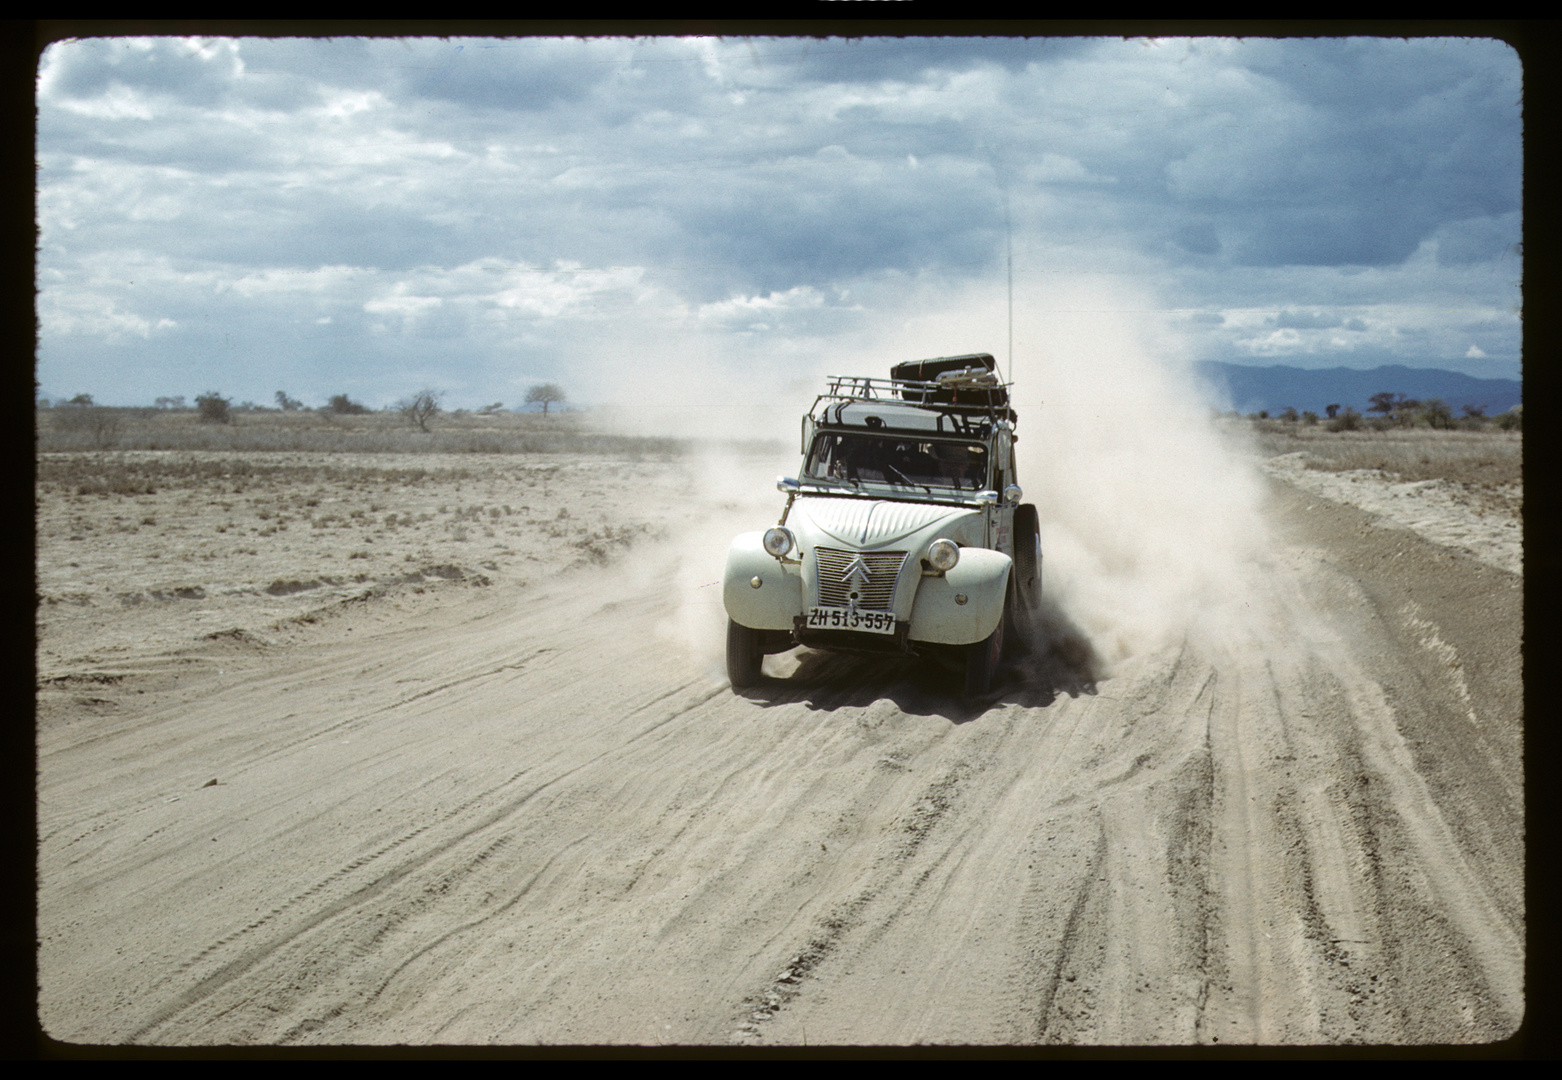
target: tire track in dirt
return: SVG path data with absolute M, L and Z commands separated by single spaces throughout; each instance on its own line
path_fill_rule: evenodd
M 832 911 L 793 956 L 814 957 L 808 971 L 826 982 L 898 982 L 906 957 L 920 950 L 968 968 L 976 957 L 952 945 L 939 947 L 931 913 L 1005 905 L 982 880 L 997 860 L 1007 878 L 1030 896 L 1025 883 L 1059 861 L 1047 841 L 1078 832 L 1103 836 L 1104 819 L 1086 803 L 1093 791 L 1120 786 L 1131 789 L 1140 775 L 1170 764 L 1173 774 L 1180 768 L 1174 738 L 1145 726 L 1148 740 L 1125 749 L 1089 739 L 1069 760 L 1068 748 L 1104 701 L 1090 698 L 1063 702 L 1055 715 L 1006 708 L 952 734 L 934 781 L 907 798 L 895 832 L 884 841 L 867 881 L 845 907 L 851 919 Z M 925 1005 L 940 1001 L 956 1012 L 963 998 L 1013 1001 L 1013 1017 L 1036 1013 L 1036 998 L 1049 999 L 1061 986 L 1054 973 L 1093 947 L 1071 929 L 1059 949 L 1020 938 L 994 958 L 1003 989 L 996 992 L 992 978 L 966 980 L 926 956 L 916 959 L 911 977 L 940 987 L 916 999 Z M 1175 663 L 1156 671 L 1128 704 L 1129 719 L 1155 713 L 1173 695 L 1198 697 L 1196 673 Z M 962 1041 L 1023 1041 L 1036 1038 L 1048 1021 L 1039 1017 L 1030 1031 L 1011 1023 L 982 1029 Z M 887 1041 L 914 1041 L 929 1018 L 912 1015 L 871 1017 L 874 1022 L 903 1024 Z M 782 987 L 771 984 L 749 994 L 740 1009 L 777 996 L 788 1006 L 810 985 Z M 831 1038 L 829 1010 L 814 1010 L 803 1000 L 796 1026 Z M 1014 930 L 1001 924 L 1039 921 L 1030 901 L 1015 917 L 993 914 L 995 940 L 1008 942 Z M 1095 855 L 1088 875 L 1057 908 L 1063 912 L 1094 895 Z M 1042 809 L 1081 807 L 1072 817 L 1073 827 L 1059 827 Z M 893 1004 L 878 1004 L 884 993 L 855 988 L 853 1000 L 872 1000 L 880 1013 L 896 1013 Z M 1010 956 L 1031 957 L 1023 971 L 1014 971 Z M 825 990 L 832 997 L 842 992 L 839 984 Z M 1088 959 L 1092 972 L 1100 967 L 1098 959 Z
M 1039 993 L 1039 1005 L 1033 1029 L 1027 1042 L 1072 1042 L 1097 1011 L 1093 1001 L 1094 991 L 1089 987 L 1074 987 L 1079 978 L 1077 967 L 1086 952 L 1082 939 L 1090 922 L 1099 925 L 1099 920 L 1087 920 L 1086 911 L 1094 900 L 1098 905 L 1096 885 L 1106 858 L 1108 838 L 1103 824 L 1097 833 L 1097 840 L 1075 893 L 1074 902 L 1056 938 L 1056 947 L 1051 950 L 1053 959 Z M 1099 949 L 1099 941 L 1092 941 L 1090 947 Z
M 387 875 L 374 870 L 377 861 L 414 841 L 423 847 L 430 826 L 423 826 L 402 834 L 380 848 L 361 855 L 326 877 L 316 881 L 308 888 L 295 893 L 290 899 L 274 906 L 260 917 L 217 939 L 214 944 L 178 966 L 178 974 L 186 973 L 194 966 L 202 966 L 209 961 L 212 952 L 254 934 L 300 906 L 311 907 L 317 905 L 351 876 L 372 872 L 380 875 L 364 890 L 359 888 L 357 895 L 360 901 L 397 877 L 414 871 L 416 867 L 404 865 Z M 251 949 L 234 962 L 222 966 L 215 981 L 203 980 L 200 988 L 186 1001 L 156 1017 L 139 1034 L 143 1035 L 178 1010 L 259 961 L 314 925 L 347 908 L 340 904 L 331 906 L 258 950 Z M 459 819 L 474 805 L 502 790 L 502 785 L 480 792 L 473 798 L 442 815 L 445 822 Z M 509 806 L 501 808 L 496 818 L 522 804 L 533 792 L 528 792 Z M 644 729 L 649 731 L 667 719 L 658 713 Z M 521 778 L 527 770 L 522 770 L 504 780 L 508 785 Z M 660 697 L 666 697 L 678 692 L 675 686 Z M 446 844 L 458 842 L 463 838 L 459 835 Z M 268 756 L 277 756 L 273 745 Z M 288 745 L 299 745 L 299 740 L 292 740 Z M 684 703 L 682 710 L 692 707 Z M 346 905 L 353 903 L 350 897 Z
M 545 864 L 511 897 L 498 907 L 478 918 L 469 920 L 425 943 L 396 965 L 368 996 L 365 1003 L 371 1003 L 382 995 L 403 972 L 417 961 L 451 939 L 467 933 L 506 913 L 527 896 L 532 886 L 550 870 L 561 857 L 585 841 L 584 836 L 570 842 Z M 509 842 L 509 837 L 502 837 L 482 853 L 481 860 L 485 859 Z M 381 931 L 380 937 L 392 927 L 388 926 Z M 404 915 L 399 921 L 406 921 Z
M 1414 1041 L 1480 1041 L 1500 1032 L 1511 1033 L 1523 1016 L 1524 930 L 1506 919 L 1492 891 L 1451 832 L 1395 722 L 1394 714 L 1377 687 L 1367 682 L 1359 687 L 1352 709 L 1363 720 L 1360 745 L 1362 806 L 1359 812 L 1372 843 L 1371 867 L 1383 918 L 1379 927 L 1387 969 L 1384 973 L 1402 1036 Z M 1429 1000 L 1418 989 L 1435 984 L 1454 991 Z
M 955 806 L 960 782 L 972 769 L 967 762 L 957 762 L 924 788 L 908 808 L 895 817 L 877 855 L 865 874 L 870 880 L 854 897 L 836 906 L 818 921 L 809 937 L 768 985 L 744 998 L 737 1008 L 738 1026 L 731 1037 L 739 1043 L 760 1035 L 756 1024 L 775 1018 L 783 1008 L 803 992 L 805 980 L 836 950 L 844 936 L 863 926 L 867 911 L 904 871 L 937 823 Z M 894 909 L 880 917 L 880 924 L 867 930 L 869 944 L 882 934 L 895 917 Z M 935 867 L 927 866 L 910 886 L 913 891 L 923 886 Z
M 158 1028 L 227 987 L 230 983 L 328 924 L 351 916 L 365 905 L 442 858 L 453 855 L 469 841 L 485 835 L 515 815 L 538 796 L 580 772 L 598 766 L 622 751 L 610 748 L 506 800 L 470 822 L 480 805 L 488 803 L 533 770 L 515 772 L 500 785 L 481 791 L 446 812 L 438 824 L 420 827 L 367 855 L 355 859 L 249 925 L 206 947 L 176 970 L 182 976 L 217 951 L 272 923 L 299 907 L 310 906 L 310 910 L 264 942 L 251 947 L 206 976 L 130 1034 L 129 1042 L 143 1041 Z M 336 900 L 326 900 L 323 895 L 358 870 L 368 867 L 437 827 L 457 825 L 459 830 L 422 849 Z M 441 893 L 460 878 L 476 871 L 508 838 L 504 838 L 454 869 L 441 872 Z M 644 735 L 695 707 L 698 702 L 656 719 L 628 741 Z M 396 919 L 376 926 L 375 937 L 380 937 L 415 913 L 403 910 Z M 389 977 L 369 999 L 379 996 L 389 982 Z M 418 956 L 434 947 L 435 941 L 418 950 Z M 421 694 L 404 700 L 408 702 L 428 696 Z M 469 681 L 456 679 L 450 686 Z M 443 942 L 455 931 L 438 938 Z M 714 695 L 708 691 L 701 701 Z
M 1503 1037 L 1524 1013 L 1522 862 L 1504 853 L 1524 792 L 1506 772 L 1519 744 L 1505 679 L 1441 598 L 1419 594 L 1410 612 L 1395 574 L 1423 574 L 1429 553 L 1355 567 L 1375 535 L 1346 522 L 1339 551 L 1313 542 L 1275 551 L 1239 627 L 1130 657 L 1096 685 L 1074 643 L 1008 671 L 985 709 L 961 706 L 953 681 L 929 666 L 799 653 L 767 660 L 772 677 L 742 696 L 703 676 L 707 658 L 666 646 L 664 591 L 643 585 L 609 608 L 580 603 L 581 585 L 463 604 L 306 657 L 285 652 L 233 661 L 234 674 L 155 699 L 115 723 L 138 732 L 40 754 L 40 1006 L 49 1031 L 88 1041 L 367 1043 L 485 1042 L 1014 1043 L 1472 1042 Z M 214 769 L 224 783 L 171 806 L 148 801 Z M 1449 649 L 1465 675 L 1469 708 L 1448 673 Z
M 1107 838 L 1085 873 L 1034 885 L 1057 912 L 1039 950 L 1014 942 L 1013 955 L 1029 955 L 1038 1020 L 1022 1039 L 1074 1042 L 1279 1042 L 1477 1040 L 1509 1033 L 1521 1015 L 1522 937 L 1500 918 L 1494 895 L 1481 889 L 1407 753 L 1398 761 L 1379 753 L 1364 770 L 1352 750 L 1367 733 L 1389 750 L 1401 744 L 1392 714 L 1372 705 L 1376 684 L 1352 662 L 1341 640 L 1284 589 L 1263 635 L 1225 653 L 1202 656 L 1186 647 L 1136 685 L 1122 673 L 1099 696 L 1118 698 L 1115 719 L 1127 734 L 1137 722 L 1204 714 L 1185 738 L 1170 731 L 1170 755 L 1123 740 L 1082 756 L 1078 772 L 1094 789 L 1049 791 L 1052 806 L 1079 801 L 1072 831 Z M 871 967 L 873 947 L 897 918 L 912 916 L 916 899 L 888 901 L 894 890 L 869 889 L 803 951 L 824 954 L 808 968 L 813 981 L 827 980 L 832 969 Z M 882 971 L 875 990 L 839 980 L 827 993 L 871 1004 L 860 1020 L 890 1042 L 918 1041 L 917 1008 L 960 1010 L 932 961 L 919 961 L 926 984 L 943 983 L 937 992 L 913 986 L 896 1022 L 886 1017 Z M 1384 857 L 1358 834 L 1358 787 L 1380 788 L 1387 796 L 1369 805 L 1406 839 L 1388 863 L 1423 867 L 1438 892 L 1404 903 L 1405 880 L 1387 888 L 1370 869 Z M 1387 966 L 1386 954 L 1456 956 L 1468 986 L 1438 1023 L 1409 1019 L 1390 999 L 1423 998 L 1437 983 L 1430 969 Z M 808 1008 L 809 989 L 772 986 L 743 1002 L 779 1001 L 820 1042 L 831 1038 L 826 1012 Z M 980 797 L 940 823 L 974 819 L 995 830 L 1008 823 Z M 1424 929 L 1432 914 L 1449 928 L 1412 942 L 1392 928 L 1408 917 Z M 1135 837 L 1170 819 L 1163 843 L 1139 850 Z M 971 855 L 929 851 L 930 827 L 917 844 L 927 856 L 960 865 Z M 943 895 L 950 889 L 924 869 L 906 879 Z M 1136 807 L 1116 795 L 1152 774 Z M 1158 905 L 1132 895 L 1161 887 L 1170 900 Z M 1056 723 L 1080 703 L 1061 700 L 1052 711 Z M 1451 954 L 1436 942 L 1444 937 L 1467 943 Z M 1166 691 L 1185 679 L 1186 698 Z M 1035 898 L 1021 907 L 1036 924 Z M 943 1041 L 959 1041 L 945 1019 Z

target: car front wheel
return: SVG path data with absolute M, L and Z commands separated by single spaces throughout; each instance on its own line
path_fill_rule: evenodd
M 985 639 L 968 647 L 966 662 L 964 696 L 967 700 L 979 698 L 989 693 L 998 668 L 1003 649 L 1005 628 L 1010 619 L 1009 604 L 1006 600 L 1004 613 L 993 632 Z
M 759 680 L 764 650 L 763 632 L 740 625 L 729 619 L 726 647 L 726 660 L 730 684 L 736 690 L 754 685 Z

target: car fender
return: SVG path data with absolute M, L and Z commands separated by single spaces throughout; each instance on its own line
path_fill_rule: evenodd
M 727 614 L 735 622 L 750 629 L 792 630 L 794 617 L 803 614 L 801 565 L 795 561 L 796 552 L 788 554 L 794 561 L 782 562 L 763 549 L 763 532 L 749 532 L 736 537 L 729 548 L 723 579 L 723 601 Z
M 993 633 L 1003 615 L 1012 562 L 1009 556 L 997 551 L 979 548 L 962 548 L 958 564 L 941 576 L 924 576 L 920 581 L 912 610 L 910 636 L 912 640 L 948 644 L 972 644 L 983 640 Z

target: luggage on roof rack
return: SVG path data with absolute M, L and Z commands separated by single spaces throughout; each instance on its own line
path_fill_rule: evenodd
M 1008 406 L 1008 389 L 998 384 L 995 358 L 988 352 L 905 362 L 894 365 L 891 370 L 891 380 L 901 383 L 939 383 L 937 390 L 920 386 L 903 386 L 898 390 L 901 399 L 923 404 L 941 403 L 997 407 Z

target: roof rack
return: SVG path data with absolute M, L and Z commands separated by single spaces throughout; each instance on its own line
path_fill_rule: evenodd
M 999 382 L 995 373 L 973 368 L 956 372 L 947 372 L 932 380 L 907 380 L 866 376 L 826 376 L 826 389 L 816 399 L 808 415 L 816 415 L 821 404 L 868 402 L 899 405 L 946 414 L 953 420 L 968 420 L 982 415 L 995 422 L 1006 419 L 1012 426 L 1017 420 L 1014 410 L 1008 406 L 1008 392 L 1012 384 Z M 968 400 L 959 400 L 964 393 Z

